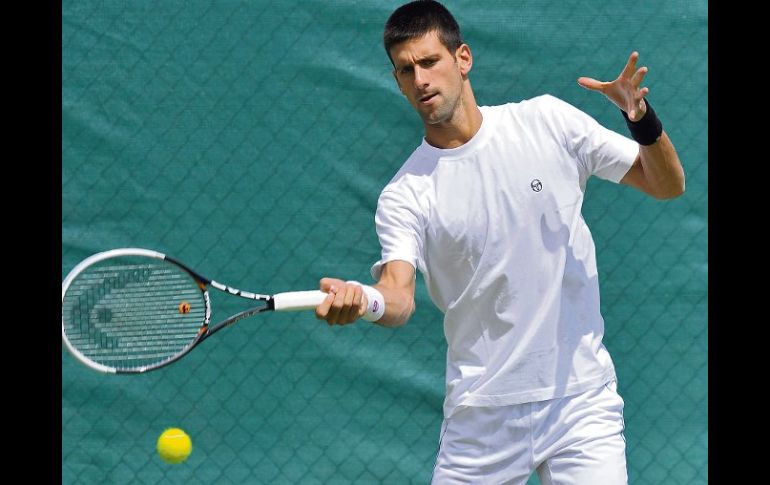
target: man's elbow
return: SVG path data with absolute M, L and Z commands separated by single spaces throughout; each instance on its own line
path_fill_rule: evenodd
M 671 199 L 676 198 L 684 194 L 685 190 L 685 181 L 683 177 L 681 181 L 681 182 L 675 189 L 675 190 L 670 193 L 670 197 Z
M 669 184 L 664 188 L 658 190 L 652 193 L 653 197 L 662 200 L 667 200 L 676 198 L 684 194 L 685 190 L 685 180 L 683 175 L 681 178 L 674 183 Z
M 408 320 L 415 313 L 416 309 L 416 303 L 414 298 L 413 297 L 409 299 L 410 303 L 407 310 L 406 320 Z
M 404 326 L 414 313 L 416 309 L 416 305 L 415 301 L 413 297 L 405 298 L 405 305 L 401 314 L 397 321 L 393 326 Z

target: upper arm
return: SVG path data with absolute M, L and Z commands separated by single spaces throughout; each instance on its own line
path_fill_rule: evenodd
M 376 231 L 381 247 L 380 259 L 372 265 L 370 272 L 373 278 L 379 282 L 384 265 L 389 262 L 399 261 L 395 270 L 399 276 L 403 273 L 414 274 L 414 268 L 419 267 L 422 248 L 422 225 L 419 213 L 419 205 L 409 190 L 398 191 L 385 189 L 379 197 L 375 220 Z M 393 283 L 397 285 L 401 278 L 387 280 L 385 284 Z M 407 268 L 401 268 L 402 264 L 408 264 Z
M 584 188 L 589 177 L 593 176 L 618 183 L 628 171 L 639 151 L 638 144 L 634 141 L 601 125 L 591 116 L 566 102 L 550 96 L 544 97 L 541 102 L 542 108 L 539 112 L 544 121 L 558 141 L 564 146 L 569 156 L 563 160 L 567 163 L 577 163 L 581 184 Z
M 628 172 L 621 178 L 620 183 L 626 185 L 630 186 L 647 194 L 651 195 L 649 187 L 644 172 L 640 157 L 638 154 L 637 156 Z

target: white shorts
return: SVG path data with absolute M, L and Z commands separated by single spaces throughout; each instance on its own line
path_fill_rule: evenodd
M 465 483 L 484 484 L 525 484 L 533 472 L 537 471 L 542 485 L 627 485 L 623 411 L 624 403 L 616 389 L 616 382 L 612 381 L 599 388 L 575 395 L 546 401 L 496 407 L 461 407 L 443 422 L 439 450 L 434 469 L 432 483 L 440 485 Z

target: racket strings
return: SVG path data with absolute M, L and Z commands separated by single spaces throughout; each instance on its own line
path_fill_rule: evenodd
M 73 345 L 88 358 L 98 363 L 118 368 L 130 368 L 151 365 L 177 355 L 194 341 L 205 318 L 206 306 L 202 293 L 197 284 L 186 272 L 174 265 L 158 260 L 136 263 L 111 261 L 107 264 L 88 267 L 72 281 L 63 302 L 63 319 L 65 332 Z

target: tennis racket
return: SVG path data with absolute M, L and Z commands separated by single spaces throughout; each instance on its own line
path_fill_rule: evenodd
M 158 369 L 177 361 L 209 337 L 223 328 L 255 314 L 270 311 L 297 311 L 313 309 L 324 300 L 327 294 L 317 290 L 299 291 L 265 295 L 242 291 L 203 277 L 181 263 L 159 252 L 136 248 L 110 250 L 92 255 L 75 266 L 62 283 L 62 338 L 66 347 L 80 362 L 97 371 L 119 374 L 136 374 Z M 259 304 L 211 325 L 210 288 L 258 302 Z

